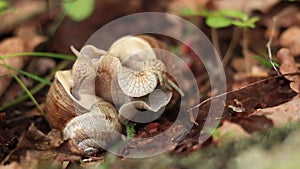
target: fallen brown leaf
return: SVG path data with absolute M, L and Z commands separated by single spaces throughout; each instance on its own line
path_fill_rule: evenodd
M 289 28 L 285 31 L 284 31 L 280 37 L 279 41 L 280 45 L 289 49 L 291 49 L 290 50 L 294 56 L 300 55 L 300 47 L 299 49 L 300 43 L 300 27 L 296 26 L 294 26 Z
M 22 167 L 22 168 L 27 169 L 34 169 L 38 168 L 39 161 L 38 160 L 38 159 L 32 157 L 30 152 L 28 151 L 27 151 L 25 156 L 21 158 L 20 163 Z
M 127 142 L 127 143 L 122 145 L 120 152 L 125 155 L 132 155 L 138 153 L 142 150 L 148 153 L 157 153 L 158 150 L 166 150 L 171 151 L 175 149 L 178 142 L 183 136 L 187 130 L 185 126 L 180 122 L 176 123 L 174 123 L 168 130 L 168 132 L 164 132 L 161 134 L 155 137 L 143 138 L 136 138 Z
M 278 51 L 277 56 L 281 63 L 280 68 L 279 68 L 281 73 L 284 74 L 299 72 L 299 69 L 297 68 L 293 54 L 291 53 L 289 49 L 283 48 Z M 290 76 L 285 76 L 285 78 L 291 81 L 290 85 L 291 89 L 299 93 L 300 81 L 300 76 L 298 75 L 288 75 Z
M 46 136 L 43 132 L 36 128 L 33 123 L 27 130 L 22 133 L 19 139 L 18 145 L 17 145 L 2 162 L 3 164 L 12 158 L 14 154 L 18 154 L 21 159 L 20 163 L 23 168 L 26 164 L 30 165 L 36 159 L 39 163 L 46 160 L 46 164 L 49 165 L 57 164 L 60 165 L 65 161 L 78 161 L 82 159 L 81 152 L 72 142 L 68 141 L 64 142 L 61 132 L 55 130 L 51 130 Z M 26 169 L 31 167 L 25 167 Z
M 290 101 L 280 105 L 273 107 L 270 108 L 260 109 L 252 113 L 250 116 L 257 115 L 263 115 L 272 120 L 275 127 L 280 127 L 290 122 L 295 122 L 300 120 L 300 99 L 298 98 L 299 99 L 294 99 Z
M 7 165 L 1 166 L 0 165 L 0 169 L 24 169 L 20 164 L 14 161 L 14 162 L 11 163 Z
M 34 48 L 42 42 L 45 41 L 45 38 L 41 36 L 36 33 L 37 31 L 34 24 L 26 24 L 19 27 L 16 32 L 17 36 L 5 39 L 5 40 L 0 43 L 0 56 L 17 53 L 34 51 L 33 50 Z M 0 77 L 0 96 L 2 96 L 12 79 L 9 70 L 5 67 L 1 65 L 0 66 L 0 75 L 4 77 Z M 4 59 L 5 63 L 9 66 L 13 68 L 22 69 L 23 67 L 26 63 L 28 59 L 28 57 L 24 56 L 22 57 L 15 57 Z M 4 64 L 4 63 L 1 59 L 0 64 Z
M 300 25 L 300 9 L 295 6 L 289 6 L 284 8 L 275 15 L 270 15 L 262 16 L 261 20 L 263 21 L 261 22 L 267 26 L 267 29 L 265 33 L 266 39 L 269 39 L 271 35 L 275 41 L 274 40 L 274 44 L 277 44 L 278 38 L 280 33 L 280 29 L 283 28 L 291 27 L 293 26 Z
M 236 10 L 243 11 L 247 13 L 250 13 L 255 10 L 258 10 L 262 12 L 266 12 L 272 7 L 279 2 L 281 1 L 277 0 L 263 0 L 265 1 L 259 0 L 214 0 L 213 3 L 217 9 L 231 9 Z
M 20 23 L 30 19 L 38 14 L 42 13 L 42 12 L 46 11 L 47 7 L 47 2 L 45 1 L 21 0 L 23 1 L 17 1 L 19 2 L 14 5 L 14 10 L 12 10 L 9 12 L 5 13 L 2 15 L 0 17 L 1 22 L 0 27 L 0 34 L 6 33 L 12 30 L 16 25 L 20 24 Z
M 0 45 L 0 55 L 4 55 L 9 54 L 23 52 L 24 50 L 24 42 L 22 39 L 15 37 L 4 40 Z M 0 95 L 1 97 L 10 83 L 12 79 L 12 78 L 9 74 L 9 73 L 8 69 L 3 66 L 0 66 L 0 75 L 4 77 L 0 78 Z M 26 57 L 18 57 L 16 58 L 11 58 L 5 59 L 5 61 L 8 66 L 20 69 L 21 68 L 24 66 L 25 62 L 28 58 Z M 0 61 L 1 64 L 3 64 L 3 61 Z
M 60 131 L 54 129 L 52 130 L 46 135 L 42 132 L 39 130 L 32 124 L 26 133 L 26 138 L 29 139 L 30 143 L 35 145 L 35 147 L 41 150 L 44 150 L 58 147 L 64 142 Z

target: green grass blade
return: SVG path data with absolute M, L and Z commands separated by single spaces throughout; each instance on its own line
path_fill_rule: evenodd
M 52 84 L 51 82 L 40 77 L 31 73 L 24 71 L 20 69 L 11 67 L 4 64 L 0 64 L 1 65 L 9 69 L 17 71 L 17 72 L 26 76 L 30 78 L 39 82 L 45 83 L 45 84 L 50 86 Z
M 8 70 L 11 75 L 19 84 L 28 96 L 40 111 L 44 116 L 44 112 L 41 108 L 39 104 L 28 89 L 25 85 L 13 71 L 12 71 L 9 67 Z M 4 57 L 0 57 L 3 62 L 3 63 L 7 68 L 8 66 L 4 59 L 2 58 Z
M 0 111 L 2 111 L 10 107 L 20 103 L 20 102 L 24 101 L 30 97 L 28 95 L 24 95 L 22 96 L 21 96 L 16 99 L 3 104 L 0 108 Z M 56 71 L 64 68 L 72 62 L 68 60 L 65 61 L 62 61 L 57 67 L 55 70 L 51 71 L 51 73 L 43 79 L 50 81 L 54 76 Z M 45 87 L 47 85 L 44 83 L 39 83 L 30 90 L 30 92 L 33 96 L 35 94 Z
M 40 57 L 44 57 L 60 59 L 67 60 L 75 60 L 76 58 L 76 57 L 72 55 L 60 54 L 56 53 L 42 52 L 22 52 L 24 53 L 19 53 L 9 54 L 2 56 L 2 59 L 5 59 L 15 57 L 29 56 Z
M 263 65 L 268 68 L 271 68 L 272 67 L 272 63 L 270 63 L 270 61 L 257 55 L 254 55 L 254 58 L 257 60 Z M 272 61 L 275 67 L 279 68 L 280 65 L 278 65 L 280 64 L 274 61 Z

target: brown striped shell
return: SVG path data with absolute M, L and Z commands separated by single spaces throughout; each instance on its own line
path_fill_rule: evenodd
M 65 71 L 58 71 L 55 76 L 55 80 L 51 86 L 46 101 L 46 117 L 51 127 L 61 130 L 65 139 L 71 139 L 79 148 L 83 149 L 85 155 L 91 155 L 98 151 L 101 147 L 106 146 L 113 140 L 116 135 L 113 131 L 117 132 L 121 130 L 121 125 L 118 119 L 118 115 L 114 107 L 109 103 L 96 96 L 91 96 L 85 95 L 79 102 L 71 93 L 72 76 L 70 70 Z

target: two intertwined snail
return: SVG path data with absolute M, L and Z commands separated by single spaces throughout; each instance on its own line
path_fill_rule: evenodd
M 113 43 L 108 51 L 101 50 L 91 45 L 86 45 L 79 51 L 72 47 L 71 49 L 77 57 L 77 59 L 73 66 L 72 70 L 58 71 L 55 76 L 55 80 L 50 88 L 47 99 L 46 117 L 51 127 L 62 131 L 64 139 L 71 139 L 86 154 L 93 154 L 103 147 L 112 142 L 115 138 L 115 131 L 120 132 L 122 128 L 121 121 L 125 122 L 119 115 L 125 115 L 133 116 L 140 110 L 147 110 L 153 112 L 157 112 L 168 104 L 172 97 L 172 89 L 183 95 L 183 93 L 175 83 L 170 80 L 166 73 L 166 68 L 164 63 L 157 58 L 157 54 L 154 49 L 165 49 L 164 45 L 159 41 L 149 36 L 143 35 L 141 36 L 127 36 L 119 39 Z

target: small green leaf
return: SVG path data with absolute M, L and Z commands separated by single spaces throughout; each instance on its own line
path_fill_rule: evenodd
M 248 16 L 246 13 L 236 10 L 220 10 L 219 12 L 223 15 L 227 17 L 235 18 L 238 19 L 242 19 L 240 20 L 244 21 L 248 20 L 249 17 Z
M 0 0 L 0 15 L 2 15 L 11 10 L 13 10 L 13 8 L 9 8 L 9 4 L 10 5 L 8 1 L 6 0 Z
M 4 0 L 0 0 L 0 10 L 7 8 L 9 5 L 8 1 Z
M 179 47 L 175 46 L 170 46 L 170 51 L 176 55 L 180 55 L 181 49 Z
M 249 27 L 249 24 L 242 21 L 233 21 L 232 24 L 234 25 L 242 28 Z
M 232 25 L 232 20 L 228 18 L 220 16 L 208 16 L 206 20 L 206 24 L 212 28 L 224 28 Z
M 92 13 L 94 9 L 94 5 L 95 1 L 93 0 L 74 0 L 76 1 L 67 2 L 63 3 L 62 6 L 64 11 L 72 20 L 77 21 L 81 21 L 89 17 Z
M 260 18 L 256 16 L 252 17 L 249 19 L 249 22 L 254 24 L 256 22 L 260 20 Z
M 129 123 L 131 124 L 126 125 L 126 129 L 127 137 L 129 138 L 133 138 L 134 136 L 135 129 L 134 128 L 135 124 L 133 123 Z
M 263 65 L 268 68 L 272 68 L 273 67 L 272 64 L 273 63 L 275 67 L 279 68 L 280 65 L 276 62 L 274 61 L 272 61 L 272 63 L 267 59 L 261 57 L 256 55 L 254 55 L 254 58 L 257 60 Z

